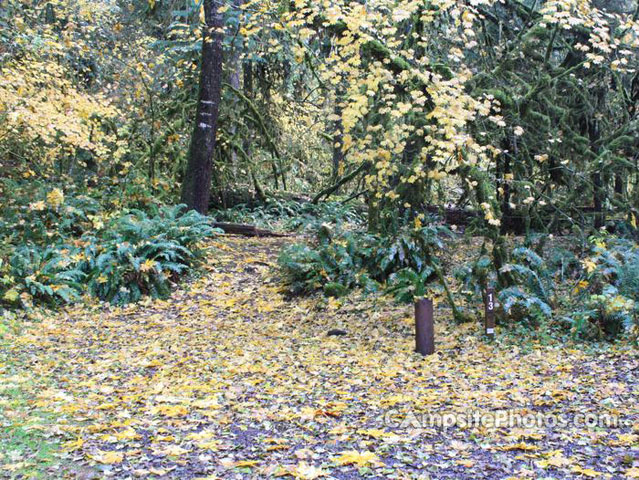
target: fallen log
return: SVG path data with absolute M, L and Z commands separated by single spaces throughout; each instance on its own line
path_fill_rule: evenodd
M 222 230 L 226 233 L 254 237 L 288 237 L 289 235 L 258 228 L 254 225 L 222 222 L 214 222 L 213 226 Z
M 453 207 L 443 207 L 435 205 L 428 205 L 424 208 L 428 213 L 441 216 L 444 223 L 453 225 L 466 226 L 474 219 L 480 217 L 480 214 L 476 211 Z

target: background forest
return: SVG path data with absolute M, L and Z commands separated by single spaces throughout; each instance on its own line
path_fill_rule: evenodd
M 280 255 L 280 271 L 291 293 L 323 292 L 336 298 L 353 290 L 390 292 L 403 302 L 426 296 L 445 299 L 459 323 L 477 316 L 485 287 L 495 285 L 500 301 L 500 321 L 511 326 L 547 330 L 580 338 L 636 338 L 639 289 L 638 219 L 639 215 L 639 6 L 636 1 L 534 0 L 321 1 L 101 0 L 4 0 L 0 9 L 0 300 L 6 318 L 27 314 L 32 308 L 78 302 L 85 296 L 121 305 L 148 295 L 166 297 L 175 281 L 200 263 L 204 240 L 222 232 L 213 219 L 308 235 L 305 241 L 287 246 Z M 472 238 L 478 248 L 462 264 L 450 265 L 451 242 Z
M 639 479 L 639 0 L 0 0 L 0 478 L 97 479 L 496 480 Z

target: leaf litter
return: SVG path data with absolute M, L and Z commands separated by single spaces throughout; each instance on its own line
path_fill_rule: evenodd
M 147 300 L 123 308 L 99 304 L 72 307 L 32 323 L 11 340 L 8 353 L 33 381 L 21 383 L 31 396 L 26 408 L 50 411 L 54 416 L 46 431 L 64 440 L 62 456 L 68 461 L 89 468 L 96 478 L 327 478 L 453 479 L 466 478 L 639 478 L 639 362 L 636 351 L 622 345 L 588 353 L 577 348 L 535 344 L 528 349 L 503 338 L 491 343 L 482 338 L 480 323 L 453 325 L 449 308 L 438 304 L 436 311 L 436 355 L 424 358 L 414 353 L 412 311 L 382 296 L 335 298 L 287 296 L 273 266 L 283 239 L 247 239 L 228 236 L 215 243 L 204 276 L 180 287 L 168 300 Z M 575 417 L 579 414 L 606 415 L 620 420 L 615 426 L 491 424 L 490 419 L 505 414 Z M 448 427 L 429 423 L 429 418 L 482 418 Z M 0 366 L 0 385 L 3 391 L 17 379 Z M 11 473 L 11 458 L 0 457 L 4 472 Z M 345 336 L 326 336 L 331 329 L 344 330 Z M 51 477 L 68 475 L 51 468 Z

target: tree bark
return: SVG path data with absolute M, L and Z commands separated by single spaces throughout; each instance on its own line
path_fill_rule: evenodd
M 216 141 L 216 135 L 221 95 L 223 57 L 222 44 L 222 16 L 218 9 L 218 3 L 213 0 L 204 0 L 205 26 L 203 33 L 200 80 L 196 119 L 189 151 L 189 158 L 182 186 L 181 201 L 189 207 L 203 214 L 207 213 L 210 197 L 213 162 L 213 157 Z
M 341 174 L 342 165 L 344 160 L 343 143 L 343 126 L 341 118 L 342 112 L 342 108 L 340 105 L 342 101 L 342 93 L 340 89 L 336 96 L 333 113 L 340 118 L 333 122 L 332 159 L 332 174 L 331 183 L 335 184 L 338 180 Z
M 229 61 L 231 70 L 229 78 L 229 83 L 234 89 L 239 91 L 241 88 L 241 83 L 240 79 L 243 72 L 243 68 L 241 60 L 241 52 L 239 46 L 234 44 L 232 56 Z M 236 149 L 232 149 L 231 156 L 231 168 L 233 179 L 238 179 L 238 153 Z M 243 0 L 233 0 L 233 4 L 234 8 L 239 9 L 245 1 Z M 230 129 L 231 136 L 234 137 L 237 131 L 237 126 L 234 122 Z M 239 111 L 238 99 L 235 98 L 233 106 L 232 105 L 234 111 Z

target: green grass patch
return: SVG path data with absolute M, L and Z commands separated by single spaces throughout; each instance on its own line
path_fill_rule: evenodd
M 37 393 L 47 387 L 42 378 L 34 377 L 25 361 L 30 353 L 11 348 L 22 329 L 22 321 L 17 315 L 5 312 L 0 314 L 0 478 L 41 479 L 61 478 L 73 468 L 63 454 L 61 442 L 64 440 L 52 428 L 58 421 L 57 415 L 38 407 L 34 403 Z
M 0 477 L 19 478 L 52 478 L 52 471 L 59 466 L 59 459 L 56 455 L 60 448 L 60 441 L 50 434 L 50 426 L 55 420 L 55 416 L 32 406 L 33 393 L 37 388 L 17 360 L 8 355 L 8 350 L 4 344 L 0 350 Z M 0 342 L 6 342 L 0 334 Z

